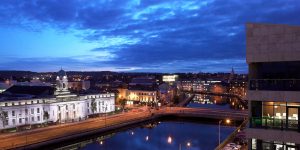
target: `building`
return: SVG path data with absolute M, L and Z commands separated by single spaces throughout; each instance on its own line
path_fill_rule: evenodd
M 0 97 L 0 129 L 12 128 L 29 125 L 34 125 L 49 122 L 61 123 L 68 122 L 79 121 L 88 118 L 88 116 L 102 113 L 106 113 L 110 112 L 115 111 L 115 97 L 114 93 L 99 94 L 76 95 L 69 92 L 68 87 L 68 81 L 67 76 L 65 71 L 61 70 L 58 73 L 56 80 L 56 89 L 54 93 L 51 97 L 43 95 L 37 94 L 34 96 L 29 96 L 27 95 L 38 93 L 40 93 L 36 91 L 40 89 L 30 87 L 32 93 L 25 95 L 19 95 L 21 94 L 13 95 L 14 94 L 2 95 Z M 18 87 L 18 89 L 14 89 L 14 92 L 24 91 L 22 88 Z
M 90 81 L 83 80 L 81 81 L 72 81 L 70 82 L 69 80 L 68 85 L 68 87 L 70 90 L 77 91 L 87 90 L 90 89 Z
M 300 114 L 300 53 L 300 27 L 285 25 L 261 24 L 247 24 L 246 27 L 247 42 L 246 47 L 246 57 L 249 68 L 249 86 L 246 98 L 249 100 L 249 128 L 246 129 L 246 133 L 249 140 L 249 149 L 258 150 L 280 149 L 285 150 L 300 150 L 300 122 L 299 118 Z
M 162 81 L 168 83 L 172 85 L 178 81 L 178 75 L 163 75 L 162 77 Z
M 213 88 L 220 85 L 222 81 L 218 80 L 203 80 L 198 79 L 194 80 L 184 80 L 180 81 L 179 87 L 178 88 L 182 91 L 205 92 L 213 92 L 211 91 L 215 89 Z
M 238 96 L 242 98 L 245 98 L 247 91 L 246 93 L 247 89 L 247 82 L 243 80 L 231 80 L 229 83 L 229 91 L 228 89 L 229 94 L 237 95 Z
M 158 92 L 157 94 L 158 89 L 155 78 L 151 77 L 139 77 L 137 78 L 133 78 L 131 82 L 129 84 L 127 92 L 127 96 L 126 101 L 127 99 L 127 104 L 131 105 L 132 104 L 153 104 L 153 105 L 158 103 Z
M 164 84 L 159 85 L 158 89 L 159 89 L 158 93 L 160 102 L 164 103 L 165 104 L 173 102 L 175 96 L 177 96 L 177 87 L 174 85 L 170 85 L 166 83 L 162 83 Z

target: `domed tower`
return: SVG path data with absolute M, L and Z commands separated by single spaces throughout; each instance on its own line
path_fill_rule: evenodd
M 56 83 L 56 90 L 55 95 L 63 95 L 71 93 L 68 90 L 68 81 L 67 76 L 65 71 L 61 69 L 57 74 Z

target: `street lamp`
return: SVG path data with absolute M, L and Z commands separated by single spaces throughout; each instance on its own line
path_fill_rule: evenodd
M 192 146 L 191 145 L 190 141 L 189 143 L 188 141 L 186 145 L 188 146 L 186 147 L 188 147 Z
M 106 126 L 106 119 L 107 113 L 106 115 L 107 108 L 107 104 L 104 105 L 106 106 L 101 107 L 104 109 L 105 113 L 105 128 Z
M 220 120 L 219 123 L 219 135 L 218 133 L 219 137 L 219 146 L 221 142 L 220 128 L 221 124 L 223 120 Z M 231 120 L 230 119 L 226 119 L 225 122 L 226 124 L 230 124 Z
M 172 142 L 172 137 L 170 135 L 167 140 L 167 141 L 170 145 Z

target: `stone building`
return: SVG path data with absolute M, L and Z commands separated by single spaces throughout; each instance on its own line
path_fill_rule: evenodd
M 249 68 L 249 85 L 246 99 L 249 100 L 249 116 L 250 122 L 246 132 L 249 139 L 249 149 L 258 150 L 278 149 L 289 150 L 300 150 L 300 123 L 299 119 L 300 113 L 300 44 L 300 27 L 287 25 L 261 24 L 254 24 L 250 23 L 246 25 L 247 34 L 246 51 L 246 57 Z

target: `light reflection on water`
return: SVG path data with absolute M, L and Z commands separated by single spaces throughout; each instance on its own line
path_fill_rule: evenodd
M 109 137 L 105 139 L 97 138 L 99 139 L 90 140 L 89 142 L 85 141 L 81 142 L 79 149 L 78 143 L 75 147 L 78 149 L 87 150 L 101 149 L 102 150 L 178 150 L 181 146 L 181 150 L 212 150 L 217 146 L 218 142 L 218 125 L 208 124 L 204 124 L 185 122 L 162 122 L 151 128 L 141 127 L 135 128 L 131 130 L 121 132 L 114 134 Z M 228 126 L 221 126 L 221 139 L 225 139 L 236 128 Z M 66 147 L 64 148 L 68 149 L 71 147 Z
M 192 101 L 187 105 L 187 107 L 196 108 L 210 108 L 227 109 L 225 110 L 234 109 L 242 109 L 243 106 L 242 105 L 238 99 L 236 98 L 224 96 L 219 96 L 200 94 L 196 94 Z

